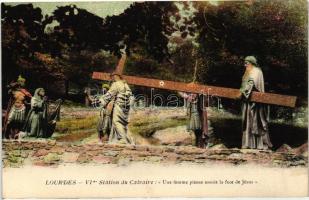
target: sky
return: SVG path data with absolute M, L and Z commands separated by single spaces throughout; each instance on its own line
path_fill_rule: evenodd
M 87 10 L 87 11 L 97 15 L 103 18 L 107 17 L 105 16 L 117 15 L 121 14 L 124 10 L 130 6 L 134 1 L 103 1 L 81 2 L 83 1 L 76 2 L 72 1 L 74 2 L 33 2 L 34 7 L 41 7 L 43 16 L 47 15 L 45 14 L 51 15 L 53 11 L 58 7 L 56 6 L 63 6 L 67 5 L 74 4 L 79 8 L 82 8 Z M 7 4 L 12 5 L 23 4 L 18 2 L 13 3 L 4 2 Z M 209 1 L 211 4 L 216 5 L 218 4 L 218 1 L 214 0 L 213 1 Z
M 34 7 L 41 7 L 43 16 L 47 15 L 45 14 L 51 15 L 53 11 L 58 7 L 56 6 L 63 6 L 67 5 L 74 4 L 79 8 L 86 9 L 87 11 L 97 15 L 103 18 L 104 18 L 109 15 L 118 15 L 120 14 L 134 2 L 132 1 L 112 1 L 114 2 L 108 1 L 104 1 L 106 2 L 34 2 L 32 3 Z M 12 5 L 22 4 L 23 3 L 14 2 L 16 3 L 11 3 L 5 2 L 5 4 Z

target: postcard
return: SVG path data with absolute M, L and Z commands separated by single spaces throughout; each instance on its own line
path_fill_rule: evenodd
M 1 2 L 2 132 L 2 198 L 68 198 L 171 197 L 308 197 L 308 2 L 304 0 L 267 1 L 245 0 L 241 1 L 129 1 L 38 2 Z

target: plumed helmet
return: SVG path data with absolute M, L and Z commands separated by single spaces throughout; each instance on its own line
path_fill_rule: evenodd
M 18 82 L 25 82 L 27 80 L 24 78 L 20 75 L 19 74 L 17 81 Z

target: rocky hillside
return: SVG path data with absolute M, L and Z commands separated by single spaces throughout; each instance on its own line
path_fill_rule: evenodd
M 108 164 L 127 165 L 133 162 L 162 163 L 176 164 L 187 163 L 206 165 L 216 163 L 237 165 L 244 164 L 254 164 L 269 167 L 283 167 L 302 166 L 306 167 L 308 164 L 307 160 L 308 156 L 307 150 L 308 146 L 304 146 L 294 151 L 286 151 L 286 149 L 277 152 L 239 149 L 236 148 L 228 149 L 222 145 L 217 145 L 209 149 L 201 149 L 190 146 L 147 146 L 133 145 L 89 144 L 73 144 L 61 143 L 51 140 L 42 140 L 38 141 L 3 141 L 3 161 L 4 167 L 19 167 L 25 165 L 54 166 L 63 165 L 70 163 L 83 164 Z

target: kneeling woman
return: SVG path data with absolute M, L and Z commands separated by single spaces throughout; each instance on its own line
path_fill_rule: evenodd
M 47 106 L 45 97 L 45 91 L 43 88 L 39 88 L 35 90 L 35 93 L 31 100 L 31 109 L 28 114 L 26 120 L 24 128 L 25 133 L 26 132 L 27 136 L 38 137 L 45 137 L 45 134 L 47 130 L 48 121 L 47 116 Z

